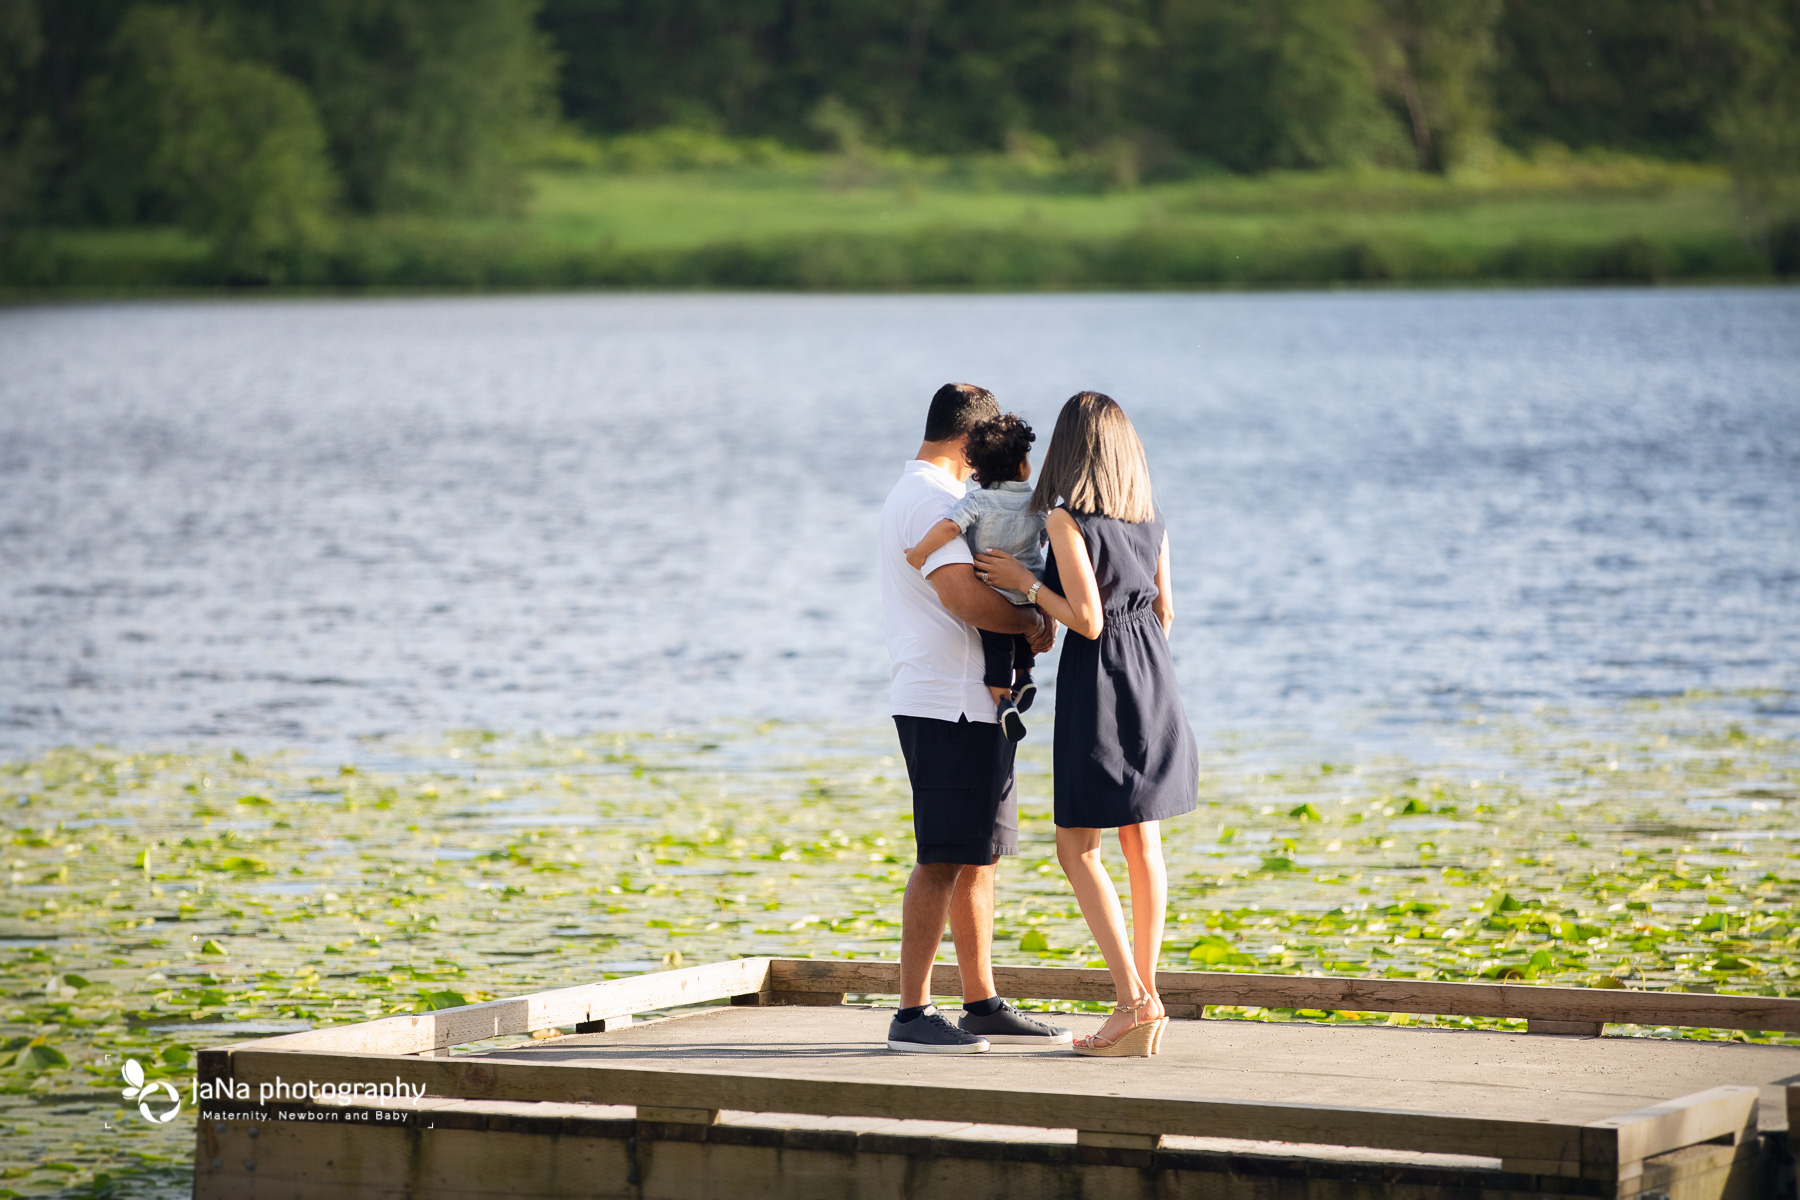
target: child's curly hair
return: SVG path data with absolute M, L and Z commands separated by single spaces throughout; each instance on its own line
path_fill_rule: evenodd
M 967 439 L 965 454 L 974 471 L 975 480 L 984 488 L 1018 480 L 1020 466 L 1028 457 L 1036 436 L 1029 424 L 1017 414 L 1007 413 L 980 423 L 970 430 Z

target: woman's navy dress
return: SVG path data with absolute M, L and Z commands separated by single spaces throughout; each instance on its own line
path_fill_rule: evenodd
M 1165 530 L 1160 514 L 1142 524 L 1096 515 L 1070 512 L 1085 541 L 1104 610 L 1104 626 L 1097 640 L 1066 633 L 1057 676 L 1054 745 L 1054 820 L 1061 827 L 1110 828 L 1179 816 L 1197 808 L 1198 751 L 1178 693 L 1167 638 L 1151 606 L 1159 592 L 1154 581 Z M 1066 596 L 1052 549 L 1042 578 L 1045 585 Z

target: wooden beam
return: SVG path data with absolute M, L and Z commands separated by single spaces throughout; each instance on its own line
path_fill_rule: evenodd
M 763 1005 L 784 1006 L 837 1007 L 845 1002 L 845 993 L 840 991 L 797 991 L 771 990 L 763 1001 Z
M 1461 1114 L 1283 1103 L 1110 1096 L 1102 1106 L 1087 1092 L 997 1090 L 989 1087 L 796 1078 L 756 1074 L 520 1061 L 490 1056 L 439 1058 L 302 1050 L 273 1050 L 254 1044 L 229 1051 L 230 1076 L 255 1088 L 274 1079 L 424 1085 L 426 1096 L 632 1105 L 657 1109 L 713 1109 L 1009 1124 L 1143 1135 L 1173 1134 L 1371 1147 L 1579 1164 L 1587 1130 L 1575 1123 L 1499 1119 Z
M 254 1043 L 260 1048 L 325 1050 L 379 1054 L 419 1054 L 453 1045 L 540 1029 L 606 1022 L 640 1012 L 725 999 L 737 994 L 760 992 L 767 984 L 770 959 L 746 958 L 530 994 L 526 996 L 275 1037 Z
M 1771 997 L 1558 987 L 1505 983 L 1465 983 L 1348 977 L 1158 971 L 1157 988 L 1165 1002 L 1284 1009 L 1303 1008 L 1512 1018 L 1586 1025 L 1609 1023 L 1711 1027 L 1800 1033 L 1800 999 Z M 898 989 L 898 963 L 865 960 L 771 959 L 770 987 L 781 990 L 893 995 Z M 1111 1001 L 1114 993 L 1106 970 L 996 965 L 994 973 L 999 995 L 1019 998 Z M 931 986 L 935 994 L 955 994 L 961 985 L 953 963 L 934 966 Z
M 1574 1161 L 1529 1159 L 1525 1158 L 1503 1157 L 1501 1161 L 1501 1170 L 1507 1173 L 1578 1178 L 1581 1174 L 1582 1163 Z
M 1087 1130 L 1077 1130 L 1077 1145 L 1115 1149 L 1152 1150 L 1160 1148 L 1162 1140 L 1161 1135 L 1134 1134 L 1128 1133 L 1110 1133 Z
M 1659 1155 L 1632 1165 L 1642 1168 L 1634 1175 L 1621 1171 L 1615 1195 L 1620 1200 L 1657 1200 L 1657 1194 L 1691 1200 L 1759 1200 L 1769 1196 L 1768 1173 L 1775 1164 L 1760 1138 L 1750 1138 L 1734 1146 L 1706 1142 Z
M 1583 1130 L 1582 1162 L 1618 1166 L 1691 1145 L 1756 1132 L 1759 1088 L 1751 1086 L 1733 1085 L 1718 1087 L 1587 1124 Z
M 636 1117 L 638 1121 L 682 1124 L 713 1125 L 717 1124 L 719 1119 L 719 1110 L 715 1108 L 673 1108 L 642 1105 L 637 1108 Z

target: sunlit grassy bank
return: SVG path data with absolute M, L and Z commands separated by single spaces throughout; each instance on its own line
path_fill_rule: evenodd
M 1504 245 L 1524 235 L 1554 232 L 1577 239 L 1733 234 L 1734 208 L 1727 175 L 1717 168 L 1621 160 L 1602 164 L 1527 165 L 1449 179 L 1404 171 L 1288 172 L 1259 177 L 1211 176 L 1121 188 L 1065 174 L 1034 175 L 993 164 L 898 170 L 852 163 L 650 171 L 547 171 L 540 174 L 530 222 L 544 234 L 582 242 L 606 238 L 622 249 L 687 248 L 732 240 L 757 241 L 822 233 L 890 236 L 951 228 L 990 231 L 1029 229 L 1074 239 L 1122 237 L 1146 229 L 1247 240 L 1318 227 L 1353 236 L 1413 235 L 1472 247 Z
M 726 165 L 684 164 L 664 156 L 645 161 L 541 170 L 527 211 L 514 220 L 358 220 L 345 222 L 322 244 L 273 256 L 269 280 L 332 287 L 759 287 L 797 289 L 1013 288 L 1281 286 L 1351 282 L 1585 282 L 1763 278 L 1800 271 L 1800 250 L 1777 238 L 1769 256 L 1744 247 L 1728 178 L 1722 169 L 1620 158 L 1513 161 L 1451 178 L 1382 170 L 1201 177 L 1119 187 L 1092 173 L 1000 159 L 932 162 L 795 155 Z M 24 287 L 208 286 L 231 281 L 204 239 L 167 230 L 51 234 L 16 252 L 5 269 L 9 283 Z
M 472 734 L 429 748 L 371 745 L 358 766 L 310 763 L 293 756 L 64 750 L 0 767 L 10 844 L 0 905 L 5 1186 L 25 1195 L 88 1186 L 99 1172 L 124 1194 L 178 1194 L 192 1126 L 150 1127 L 120 1103 L 118 1068 L 131 1055 L 177 1083 L 190 1075 L 190 1048 L 259 1032 L 341 1022 L 738 955 L 893 957 L 911 849 L 903 774 L 878 737 L 834 741 L 814 731 L 775 729 L 706 741 L 646 736 L 519 742 Z M 1166 966 L 1800 994 L 1800 745 L 1747 734 L 1707 701 L 1623 714 L 1602 741 L 1556 720 L 1459 734 L 1477 768 L 1293 761 L 1278 771 L 1267 748 L 1208 756 L 1200 811 L 1167 827 L 1172 895 Z M 1024 852 L 1001 869 L 997 951 L 1002 961 L 1088 964 L 1095 952 L 1051 852 L 1045 738 L 1026 743 Z M 1362 1013 L 1218 1013 L 1212 1015 L 1385 1021 Z

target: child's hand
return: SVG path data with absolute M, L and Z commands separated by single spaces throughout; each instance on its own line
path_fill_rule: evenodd
M 920 547 L 916 545 L 905 550 L 905 559 L 911 567 L 916 570 L 921 569 L 928 555 L 920 552 Z

